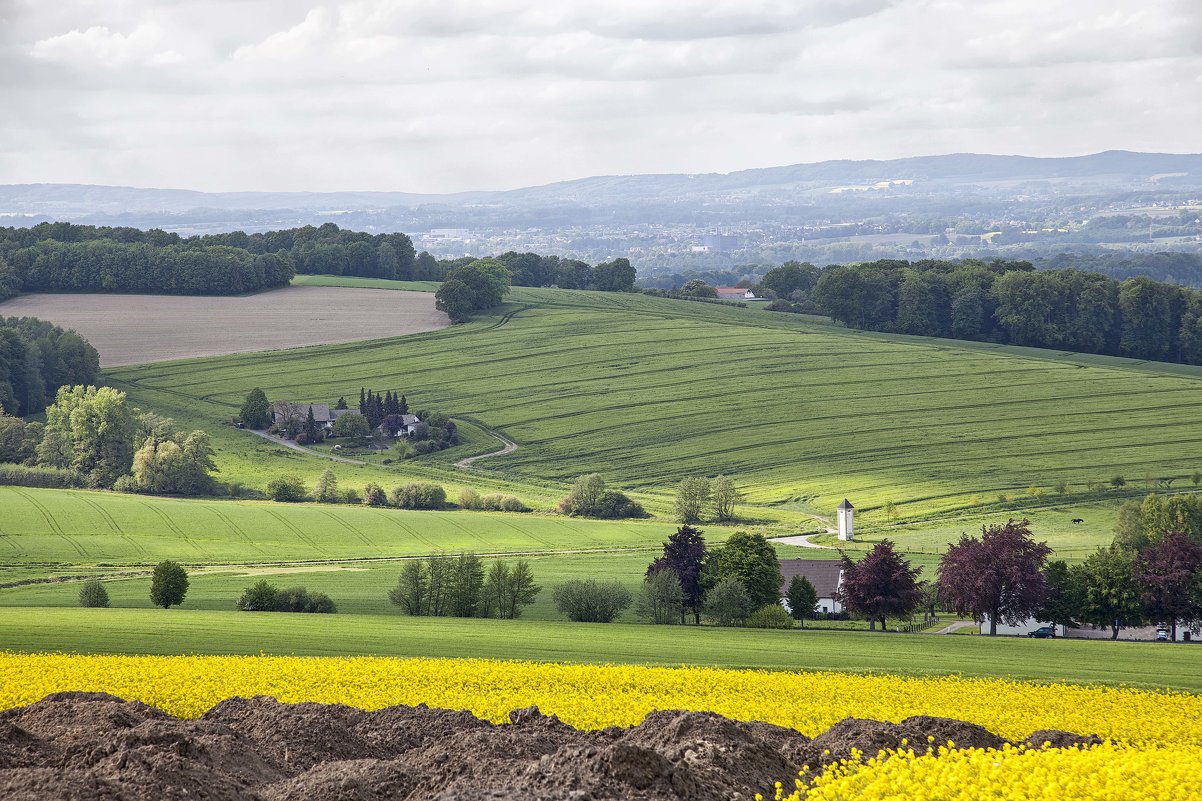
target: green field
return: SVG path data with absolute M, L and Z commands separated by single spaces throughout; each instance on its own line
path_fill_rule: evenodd
M 615 625 L 605 629 L 560 621 L 549 588 L 572 577 L 612 578 L 636 590 L 650 558 L 671 531 L 672 486 L 685 475 L 732 474 L 747 496 L 735 528 L 704 526 L 712 545 L 739 527 L 779 536 L 820 530 L 843 496 L 857 504 L 861 548 L 889 536 L 931 577 L 945 544 L 986 524 L 1025 516 L 1062 557 L 1076 559 L 1110 539 L 1117 505 L 1175 476 L 1179 491 L 1202 465 L 1202 369 L 1029 349 L 863 333 L 760 310 L 603 293 L 515 288 L 502 309 L 442 331 L 366 342 L 113 368 L 104 377 L 142 406 L 212 433 L 222 482 L 260 490 L 270 477 L 297 473 L 311 485 L 323 468 L 333 468 L 342 488 L 434 479 L 454 497 L 460 487 L 514 494 L 542 511 L 524 515 L 461 511 L 410 512 L 349 506 L 149 497 L 102 492 L 0 488 L 0 582 L 22 585 L 0 590 L 0 648 L 126 652 L 371 653 L 931 672 L 1200 688 L 1190 649 L 1125 643 L 986 641 L 978 637 L 880 636 L 827 632 L 777 632 Z M 458 419 L 465 444 L 439 454 L 384 465 L 385 453 L 349 465 L 284 447 L 229 425 L 247 391 L 256 385 L 274 399 L 354 402 L 361 386 L 407 394 L 412 407 L 440 410 Z M 543 592 L 521 622 L 403 618 L 385 599 L 405 557 L 464 551 L 529 556 Z M 576 475 L 596 471 L 640 499 L 655 518 L 636 522 L 587 521 L 548 514 Z M 259 578 L 329 593 L 341 610 L 336 616 L 253 615 L 232 611 L 241 589 Z M 166 557 L 189 564 L 193 584 L 183 609 L 148 610 L 148 567 Z M 80 576 L 105 577 L 114 609 L 75 609 Z M 298 283 L 430 290 L 435 285 L 305 276 Z M 518 451 L 460 470 L 453 462 L 500 447 L 493 431 L 518 443 Z M 781 557 L 835 558 L 838 552 L 778 546 Z M 1128 479 L 1123 491 L 1105 487 L 1115 474 Z
M 483 553 L 524 553 L 657 548 L 675 528 L 667 521 L 606 522 L 545 515 L 447 511 L 414 511 L 310 504 L 159 498 L 103 492 L 0 487 L 0 547 L 5 568 L 47 564 L 116 566 L 150 564 L 167 557 L 191 564 L 236 564 L 384 558 L 468 551 Z M 711 540 L 722 541 L 731 529 L 708 527 Z
M 464 657 L 671 665 L 707 665 L 798 670 L 836 670 L 927 675 L 957 674 L 1048 681 L 1119 684 L 1202 692 L 1196 649 L 1185 645 L 1013 638 L 961 637 L 825 631 L 771 631 L 706 627 L 473 620 L 364 615 L 355 617 L 176 610 L 8 608 L 0 616 L 0 643 L 14 651 L 46 650 L 50 642 L 61 651 L 112 653 L 199 653 Z
M 551 504 L 581 472 L 600 471 L 611 483 L 638 491 L 654 512 L 668 513 L 671 486 L 684 475 L 735 475 L 754 507 L 745 510 L 751 519 L 804 521 L 801 512 L 829 515 L 841 497 L 850 497 L 864 515 L 892 500 L 905 521 L 963 512 L 978 504 L 1066 481 L 1071 495 L 1110 478 L 1183 477 L 1201 468 L 1202 369 L 1027 349 L 868 334 L 738 308 L 615 294 L 517 288 L 499 312 L 443 331 L 391 340 L 118 368 L 106 376 L 141 404 L 215 433 L 223 479 L 260 487 L 269 476 L 295 471 L 314 476 L 326 464 L 225 426 L 249 388 L 260 384 L 271 398 L 330 400 L 356 397 L 361 386 L 405 392 L 414 407 L 432 407 L 515 440 L 518 452 L 481 463 L 470 482 L 523 494 L 533 503 Z M 341 480 L 397 482 L 403 476 L 437 477 L 456 487 L 466 480 L 448 461 L 497 447 L 475 435 L 471 444 L 435 457 L 391 466 L 335 466 Z

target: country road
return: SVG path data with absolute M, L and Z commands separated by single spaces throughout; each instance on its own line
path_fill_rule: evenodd
M 461 469 L 473 469 L 475 462 L 485 459 L 510 454 L 517 450 L 519 446 L 514 442 L 493 430 L 487 429 L 483 429 L 489 434 L 499 440 L 504 446 L 498 450 L 465 458 L 454 463 L 454 467 Z
M 341 463 L 356 465 L 368 465 L 368 462 L 319 452 L 297 444 L 293 441 L 274 436 L 264 431 L 258 431 L 247 428 L 246 431 L 273 443 L 307 455 L 311 455 Z

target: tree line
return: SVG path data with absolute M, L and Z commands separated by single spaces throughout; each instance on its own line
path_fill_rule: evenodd
M 76 333 L 32 317 L 0 317 L 0 413 L 21 417 L 41 413 L 52 400 L 59 388 L 66 385 L 95 383 L 99 370 L 99 354 L 88 342 Z
M 42 422 L 0 415 L 0 461 L 20 465 L 23 469 L 6 468 L 2 476 L 8 483 L 29 483 L 36 486 L 84 486 L 154 494 L 204 495 L 216 493 L 214 453 L 208 434 L 200 430 L 184 433 L 171 419 L 133 408 L 123 392 L 107 387 L 77 385 L 60 387 Z
M 920 581 L 921 570 L 897 553 L 891 540 L 880 541 L 859 563 L 844 555 L 840 598 L 848 610 L 881 624 L 883 631 L 887 618 L 907 618 L 924 605 L 939 605 L 990 623 L 989 635 L 996 635 L 998 624 L 1019 625 L 1031 619 L 1071 627 L 1091 626 L 1109 629 L 1113 640 L 1122 628 L 1151 624 L 1168 626 L 1175 641 L 1179 624 L 1197 625 L 1202 619 L 1202 500 L 1195 496 L 1167 499 L 1151 496 L 1143 503 L 1127 507 L 1114 542 L 1075 564 L 1048 559 L 1053 550 L 1045 543 L 1034 540 L 1027 520 L 984 526 L 979 537 L 964 535 L 941 556 L 934 583 Z
M 389 591 L 389 600 L 410 616 L 475 617 L 515 619 L 521 616 L 523 608 L 534 602 L 541 589 L 536 583 L 527 560 L 518 560 L 512 565 L 498 558 L 488 568 L 475 553 L 464 553 L 457 557 L 437 556 L 406 561 L 395 587 Z
M 805 264 L 790 272 L 806 274 L 805 283 L 785 296 L 803 304 L 807 301 L 836 320 L 857 329 L 1041 347 L 1202 365 L 1202 292 L 1137 276 L 1121 281 L 1102 275 L 1074 269 L 1036 271 L 1028 261 L 904 261 L 884 260 L 865 264 L 829 266 L 809 285 L 817 269 Z M 782 275 L 771 270 L 762 283 L 769 285 Z

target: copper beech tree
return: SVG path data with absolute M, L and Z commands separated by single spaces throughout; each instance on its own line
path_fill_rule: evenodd
M 990 636 L 995 635 L 999 620 L 1013 626 L 1038 613 L 1046 600 L 1047 586 L 1043 568 L 1051 549 L 1046 543 L 1038 543 L 1032 538 L 1028 521 L 1009 520 L 1006 524 L 983 527 L 980 539 L 963 535 L 958 543 L 951 545 L 940 561 L 938 583 L 940 598 L 958 613 L 990 618 Z
M 895 551 L 893 542 L 884 538 L 859 562 L 853 562 L 845 553 L 842 558 L 843 573 L 838 596 L 849 611 L 863 615 L 869 619 L 871 631 L 879 621 L 884 631 L 887 617 L 908 617 L 922 604 L 923 593 L 918 580 L 921 568 L 915 568 Z

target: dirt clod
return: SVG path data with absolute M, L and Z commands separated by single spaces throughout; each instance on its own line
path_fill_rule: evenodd
M 61 693 L 25 707 L 0 712 L 0 799 L 133 801 L 169 798 L 237 801 L 395 801 L 523 798 L 532 801 L 621 801 L 747 799 L 771 790 L 774 780 L 789 784 L 805 764 L 816 766 L 860 753 L 866 756 L 907 743 L 919 751 L 952 740 L 959 747 L 997 747 L 1005 741 L 977 725 L 943 718 L 913 717 L 899 723 L 847 718 L 812 740 L 795 731 L 764 723 L 734 721 L 712 713 L 661 711 L 650 713 L 642 725 L 581 732 L 533 707 L 512 711 L 509 724 L 494 725 L 465 712 L 399 706 L 368 712 L 340 705 L 282 704 L 269 697 L 228 699 L 197 720 L 179 720 L 147 705 L 95 693 Z M 1056 731 L 1039 731 L 1027 740 L 1034 746 L 1070 747 L 1098 742 L 1097 738 Z

